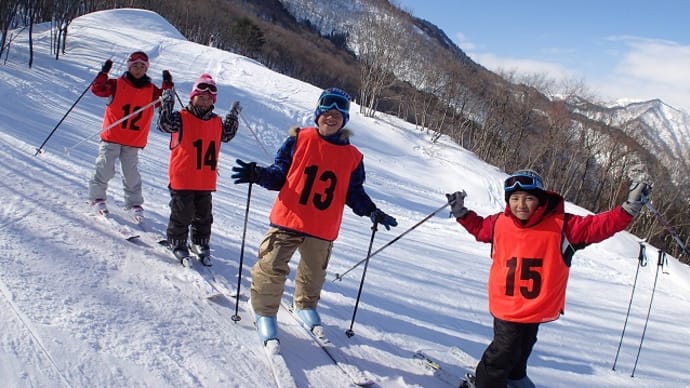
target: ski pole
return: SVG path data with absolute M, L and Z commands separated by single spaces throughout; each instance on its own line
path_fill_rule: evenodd
M 260 140 L 255 132 L 252 128 L 249 123 L 245 118 L 240 116 L 240 117 L 249 130 L 252 134 L 256 141 L 262 149 L 268 158 L 270 159 L 271 157 L 270 153 L 267 151 L 264 145 Z
M 162 97 L 159 98 L 145 105 L 116 121 L 111 124 L 105 128 L 101 129 L 97 132 L 93 134 L 88 136 L 77 143 L 71 147 L 65 149 L 65 153 L 69 154 L 71 151 L 84 142 L 95 136 L 116 126 L 126 120 L 152 106 L 157 103 L 162 102 Z
M 235 322 L 242 320 L 238 313 L 241 282 L 243 265 L 244 252 L 248 219 L 249 212 L 252 188 L 252 182 L 249 182 L 245 214 L 242 239 L 241 242 L 240 257 L 238 277 L 236 297 L 235 304 L 235 312 L 231 319 Z
M 635 361 L 634 366 L 631 373 L 631 377 L 634 377 L 634 375 L 639 358 L 645 336 L 651 312 L 655 289 L 656 288 L 659 272 L 659 268 L 663 266 L 665 256 L 665 252 L 663 250 L 659 250 L 658 262 L 650 300 L 648 311 L 646 317 L 644 326 L 637 354 Z
M 383 246 L 378 249 L 373 253 L 360 261 L 341 274 L 336 274 L 334 279 L 332 281 L 338 280 L 342 280 L 345 275 L 357 267 L 389 246 L 393 244 L 401 238 L 428 220 L 450 204 L 446 203 L 427 216 L 416 224 L 411 227 L 395 238 Z
M 175 88 L 173 88 L 174 93 L 181 107 L 184 107 L 184 105 Z
M 650 200 L 644 204 L 652 211 L 653 214 L 660 222 L 680 247 L 682 250 L 682 252 L 690 257 L 690 252 L 678 235 L 673 229 L 666 219 L 665 219 L 651 203 Z
M 44 146 L 52 136 L 57 129 L 62 123 L 68 115 L 83 97 L 90 88 L 95 81 L 95 77 L 84 90 L 76 100 L 59 121 L 51 131 L 47 137 L 43 142 L 36 150 L 35 156 L 43 152 L 42 149 Z
M 363 271 L 355 304 L 351 321 L 350 327 L 345 333 L 348 338 L 354 336 L 353 326 L 354 324 L 355 318 L 363 287 L 364 282 L 369 260 L 371 256 L 371 252 L 376 231 L 377 231 L 377 222 L 374 222 L 371 229 L 372 229 L 371 237 Z
M 638 256 L 638 263 L 631 294 L 624 324 L 622 332 L 621 337 L 613 363 L 612 370 L 615 371 L 616 364 L 622 344 L 626 329 L 630 313 L 632 303 L 640 268 L 646 266 L 647 264 L 646 250 L 643 242 L 640 242 L 640 248 Z

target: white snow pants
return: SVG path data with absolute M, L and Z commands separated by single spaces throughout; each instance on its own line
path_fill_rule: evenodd
M 101 141 L 99 147 L 99 151 L 95 165 L 95 171 L 89 182 L 89 200 L 93 201 L 97 199 L 106 199 L 108 183 L 115 175 L 115 164 L 118 159 L 120 160 L 121 171 L 124 193 L 125 208 L 143 204 L 142 185 L 141 177 L 138 170 L 138 156 L 139 148 L 120 145 L 118 144 Z

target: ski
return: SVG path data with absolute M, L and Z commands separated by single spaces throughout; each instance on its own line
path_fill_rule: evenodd
M 296 388 L 297 385 L 290 371 L 284 358 L 280 353 L 279 340 L 269 340 L 263 347 L 276 384 L 278 388 Z
M 292 307 L 287 305 L 284 301 L 281 301 L 281 306 L 288 311 L 293 320 L 308 333 L 309 337 L 326 353 L 331 361 L 346 375 L 351 379 L 352 383 L 358 386 L 370 386 L 374 384 L 374 381 L 366 376 L 366 375 L 361 369 L 351 362 L 347 354 L 334 344 L 328 339 L 322 326 L 317 326 L 312 330 L 297 316 Z
M 297 386 L 296 382 L 290 371 L 286 361 L 282 354 L 280 352 L 280 345 L 279 340 L 275 339 L 264 342 L 258 334 L 258 331 L 256 327 L 256 317 L 250 300 L 248 300 L 246 306 L 256 330 L 257 338 L 259 342 L 262 346 L 268 363 L 273 374 L 274 380 L 278 388 L 296 388 Z
M 100 218 L 114 230 L 116 231 L 125 238 L 125 240 L 132 242 L 141 236 L 126 225 L 121 223 L 116 220 L 110 212 L 97 212 L 99 218 Z
M 197 254 L 190 248 L 191 253 L 198 258 L 198 265 L 202 268 L 195 268 L 201 275 L 204 279 L 215 291 L 229 299 L 234 299 L 238 297 L 238 293 L 231 290 L 224 280 L 222 276 L 216 274 L 210 265 L 203 264 L 202 257 Z
M 449 352 L 456 360 L 460 362 L 462 366 L 470 371 L 474 370 L 478 362 L 474 357 L 470 355 L 460 348 L 456 346 L 449 347 Z
M 430 356 L 422 350 L 417 350 L 412 356 L 419 365 L 429 371 L 440 380 L 452 387 L 462 386 L 466 379 L 467 376 L 461 377 L 443 367 L 438 361 Z
M 89 200 L 84 203 L 89 207 L 90 214 L 94 214 L 113 230 L 122 236 L 126 241 L 135 242 L 139 239 L 140 235 L 125 224 L 116 219 L 116 216 L 106 209 L 105 211 L 97 210 L 93 206 Z
M 206 300 L 207 299 L 215 299 L 220 297 L 224 297 L 230 299 L 234 299 L 235 297 L 229 290 L 221 288 L 214 280 L 210 279 L 206 271 L 193 269 L 193 261 L 195 261 L 192 255 L 186 257 L 181 260 L 175 256 L 167 239 L 159 239 L 155 244 L 165 250 L 166 254 L 170 256 L 184 267 L 189 270 L 188 274 L 195 274 L 192 276 L 196 277 L 199 282 L 205 284 Z

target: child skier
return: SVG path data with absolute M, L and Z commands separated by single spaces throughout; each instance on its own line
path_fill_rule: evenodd
M 603 241 L 626 228 L 648 200 L 651 187 L 644 183 L 636 183 L 631 186 L 627 200 L 621 205 L 609 211 L 594 215 L 582 216 L 565 213 L 563 196 L 545 190 L 542 178 L 533 170 L 520 170 L 510 175 L 504 182 L 505 198 L 507 205 L 504 211 L 484 218 L 464 206 L 465 191 L 446 194 L 453 215 L 460 224 L 479 241 L 492 243 L 492 263 L 489 274 L 488 289 L 490 311 L 494 318 L 494 338 L 485 351 L 476 369 L 476 376 L 469 375 L 461 387 L 494 388 L 506 386 L 516 388 L 535 387 L 526 372 L 528 358 L 537 340 L 537 331 L 541 323 L 556 320 L 564 311 L 566 289 L 571 261 L 574 253 L 592 243 Z
M 388 229 L 397 225 L 397 221 L 376 207 L 364 189 L 365 174 L 362 153 L 348 141 L 352 133 L 344 127 L 349 118 L 350 96 L 341 89 L 331 88 L 321 92 L 314 114 L 316 127 L 290 129 L 288 137 L 278 151 L 273 165 L 262 167 L 237 159 L 238 166 L 233 167 L 235 183 L 256 183 L 270 190 L 279 190 L 270 215 L 270 227 L 260 245 L 257 262 L 252 269 L 251 300 L 259 333 L 265 344 L 271 341 L 277 345 L 277 315 L 289 270 L 288 264 L 295 251 L 300 250 L 301 257 L 295 278 L 295 293 L 293 301 L 297 314 L 313 331 L 322 327 L 317 308 L 333 243 L 339 232 L 345 205 L 351 207 L 356 215 L 371 217 L 372 222 L 379 223 Z
M 161 96 L 162 90 L 151 83 L 151 79 L 146 75 L 149 65 L 149 59 L 146 53 L 139 50 L 129 55 L 127 62 L 127 70 L 121 77 L 114 79 L 107 77 L 113 63 L 110 59 L 106 60 L 90 89 L 96 96 L 110 98 L 106 108 L 102 125 L 104 130 L 100 133 L 101 140 L 95 166 L 95 171 L 89 182 L 89 201 L 96 211 L 102 214 L 108 213 L 106 198 L 108 183 L 115 174 L 115 163 L 119 158 L 124 189 L 125 208 L 130 210 L 135 221 L 139 222 L 144 218 L 142 187 L 141 177 L 138 170 L 138 152 L 146 146 L 151 123 L 155 107 L 151 103 Z M 174 85 L 170 74 L 166 69 L 163 73 L 162 89 L 171 89 Z M 152 105 L 118 124 L 113 124 L 146 105 Z
M 215 82 L 209 74 L 202 74 L 194 84 L 190 93 L 189 104 L 180 111 L 174 111 L 174 90 L 166 90 L 163 94 L 163 101 L 159 114 L 158 127 L 162 132 L 171 133 L 169 170 L 170 216 L 167 231 L 167 238 L 175 256 L 184 264 L 188 264 L 189 257 L 188 238 L 191 232 L 191 248 L 204 265 L 211 266 L 210 241 L 213 218 L 212 213 L 212 192 L 216 190 L 217 168 L 221 142 L 228 142 L 235 137 L 238 127 L 238 116 L 239 104 L 225 116 L 224 121 L 213 111 L 218 91 Z

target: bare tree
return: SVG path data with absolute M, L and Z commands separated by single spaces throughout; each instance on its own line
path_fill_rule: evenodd
M 55 22 L 54 26 L 55 32 L 54 36 L 55 42 L 55 59 L 59 59 L 60 53 L 64 54 L 66 49 L 67 34 L 69 25 L 78 14 L 81 5 L 80 0 L 53 0 L 53 17 Z
M 8 1 L 10 0 L 0 2 L 0 55 L 1 57 L 8 43 L 7 35 L 13 19 L 17 10 L 18 4 L 19 6 L 19 1 Z
M 373 116 L 376 110 L 378 101 L 383 90 L 397 82 L 395 74 L 404 59 L 404 51 L 401 44 L 408 40 L 410 32 L 403 24 L 383 13 L 370 12 L 363 14 L 356 27 L 358 31 L 355 46 L 357 47 L 360 70 L 360 87 L 359 100 L 361 112 L 368 116 Z

